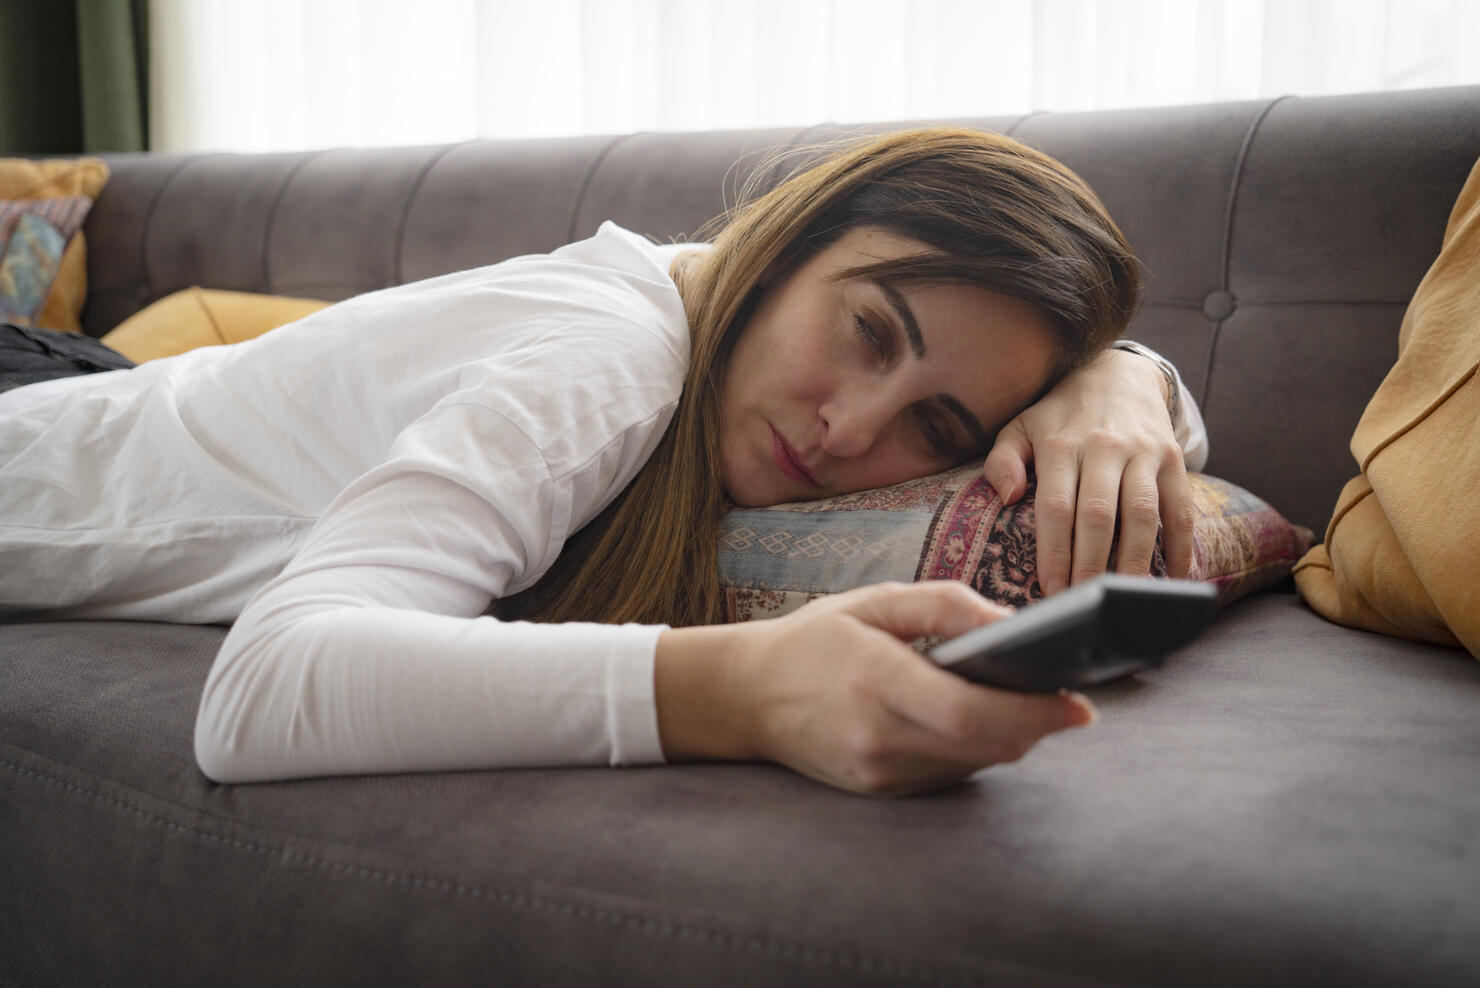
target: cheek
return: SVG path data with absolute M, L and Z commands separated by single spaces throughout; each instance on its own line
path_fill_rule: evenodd
M 846 482 L 850 491 L 892 486 L 940 471 L 946 467 L 935 459 L 924 455 L 905 437 L 895 436 L 881 442 L 863 456 L 852 461 L 846 474 Z
M 840 386 L 837 354 L 823 341 L 798 335 L 776 341 L 763 351 L 757 351 L 752 365 L 751 394 L 766 404 L 804 405 L 813 410 Z

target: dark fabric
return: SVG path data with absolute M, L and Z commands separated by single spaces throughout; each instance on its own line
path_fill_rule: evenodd
M 43 154 L 145 150 L 148 145 L 148 0 L 90 0 L 76 3 L 53 0 L 8 0 L 0 6 L 0 154 Z
M 20 326 L 10 323 L 0 323 L 0 393 L 29 384 L 66 377 L 132 368 L 136 365 L 126 357 L 97 340 L 80 333 L 70 333 Z
M 1480 669 L 1465 653 L 1330 626 L 1285 593 L 1233 603 L 1206 636 L 1156 671 L 1095 692 L 1102 719 L 1092 729 L 1048 739 L 1021 762 L 989 769 L 945 793 L 902 800 L 870 800 L 833 790 L 774 765 L 728 764 L 421 774 L 218 787 L 195 769 L 191 738 L 198 697 L 223 629 L 122 623 L 0 624 L 0 951 L 21 984 L 273 984 L 355 984 L 698 985 L 1480 984 L 1480 954 L 1474 948 L 1480 891 L 1473 844 L 1479 829 Z

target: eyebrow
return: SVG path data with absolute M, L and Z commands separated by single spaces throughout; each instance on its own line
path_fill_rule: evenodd
M 902 323 L 912 352 L 917 359 L 923 359 L 927 351 L 915 316 L 907 301 L 894 285 L 872 278 L 872 282 L 883 293 Z
M 917 359 L 923 359 L 926 352 L 925 344 L 916 318 L 906 299 L 892 284 L 876 279 L 870 279 L 886 298 L 902 324 L 912 352 Z M 945 393 L 940 393 L 935 396 L 963 425 L 981 448 L 991 444 L 990 438 L 975 415 L 953 396 Z

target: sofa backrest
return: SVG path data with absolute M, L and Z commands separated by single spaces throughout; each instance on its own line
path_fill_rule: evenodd
M 1346 442 L 1366 402 L 1391 365 L 1406 301 L 1437 252 L 1450 207 L 1480 151 L 1480 86 L 1432 90 L 956 121 L 1011 135 L 1064 161 L 1096 189 L 1147 267 L 1146 301 L 1128 334 L 1172 358 L 1204 410 L 1212 451 L 1207 470 L 1263 495 L 1295 521 L 1322 531 L 1341 485 L 1355 470 Z M 332 150 L 283 154 L 109 155 L 112 178 L 86 222 L 90 287 L 84 327 L 98 336 L 146 304 L 189 285 L 340 300 L 359 293 L 559 246 L 592 233 L 606 218 L 664 241 L 691 233 L 730 204 L 751 175 L 767 188 L 791 165 L 771 156 L 856 132 L 894 129 L 904 124 L 462 143 L 428 147 Z

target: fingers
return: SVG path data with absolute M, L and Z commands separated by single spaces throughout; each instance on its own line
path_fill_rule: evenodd
M 1070 586 L 1105 573 L 1115 533 L 1116 520 L 1122 506 L 1120 500 L 1122 481 L 1131 464 L 1117 442 L 1105 439 L 1087 458 L 1081 476 L 1076 506 Z
M 1118 572 L 1134 575 L 1149 575 L 1159 529 L 1169 576 L 1184 579 L 1190 570 L 1193 542 L 1194 515 L 1190 488 L 1180 447 L 1172 442 L 1159 449 L 1154 449 L 1135 458 L 1127 464 L 1121 479 L 1119 525 L 1119 549 L 1115 565 Z
M 1116 571 L 1132 575 L 1146 575 L 1150 573 L 1158 531 L 1161 521 L 1161 499 L 1156 465 L 1142 456 L 1129 462 L 1120 481 L 1119 544 L 1115 567 Z
M 1163 531 L 1163 551 L 1170 577 L 1185 580 L 1190 574 L 1195 542 L 1194 537 L 1195 511 L 1190 484 L 1179 449 L 1176 460 L 1166 464 L 1158 477 L 1161 496 Z
M 830 605 L 885 631 L 903 642 L 923 636 L 953 637 L 1012 614 L 1012 610 L 992 602 L 965 585 L 954 581 L 936 580 L 911 584 L 897 583 L 876 584 L 833 597 Z
M 1091 701 L 1079 694 L 1028 694 L 999 690 L 973 683 L 926 660 L 901 666 L 897 677 L 890 682 L 884 698 L 887 707 L 906 721 L 932 735 L 934 740 L 922 753 L 932 752 L 944 757 L 953 751 L 955 757 L 981 758 L 980 764 L 1015 760 L 1042 736 L 1056 731 L 1089 725 L 1097 718 Z
M 887 709 L 897 718 L 889 730 L 880 732 L 859 752 L 861 765 L 873 791 L 883 794 L 916 792 L 962 778 L 990 765 L 1013 762 L 1025 756 L 1043 737 L 1058 731 L 1091 725 L 1098 717 L 1089 699 L 1077 694 L 1039 695 L 1009 693 L 980 686 L 923 663 L 912 663 L 912 674 L 903 674 L 885 696 Z M 939 675 L 955 682 L 936 681 Z
M 992 448 L 984 460 L 983 469 L 984 477 L 1006 504 L 1015 503 L 1026 490 L 1028 465 L 1033 462 L 1033 448 L 1020 417 L 1015 419 L 1000 431 Z
M 1081 697 L 1048 696 L 1015 698 L 1039 705 L 1063 708 L 1065 712 L 1044 717 L 1045 729 L 1030 732 L 993 731 L 990 713 L 981 718 L 979 732 L 963 740 L 917 724 L 890 712 L 891 725 L 859 746 L 856 790 L 870 795 L 895 796 L 935 790 L 959 781 L 991 765 L 1009 763 L 1023 757 L 1049 732 L 1094 722 L 1094 712 Z
M 868 795 L 900 794 L 940 788 L 991 764 L 1019 759 L 1048 733 L 1094 722 L 1094 709 L 1082 696 L 1014 694 L 977 685 L 939 667 L 901 642 L 925 634 L 953 636 L 1012 613 L 964 586 L 947 580 L 914 584 L 880 584 L 821 599 L 758 629 L 760 648 L 738 667 L 761 673 L 735 692 L 750 706 L 750 720 L 755 726 L 748 750 L 839 788 Z
M 879 700 L 899 721 L 865 738 L 860 756 L 872 764 L 918 775 L 946 766 L 969 772 L 995 763 L 1015 761 L 1048 733 L 1091 724 L 1097 718 L 1092 704 L 1083 695 L 1034 695 L 998 690 L 975 684 L 910 652 L 908 659 L 891 666 L 891 676 L 879 687 Z M 921 607 L 937 606 L 935 630 L 917 633 L 954 635 L 1012 613 L 986 601 L 967 587 L 943 580 L 912 585 L 882 585 L 853 612 L 867 614 L 877 626 L 897 630 L 904 626 L 904 614 Z M 911 633 L 923 626 L 910 623 Z
M 1103 436 L 1087 446 L 1081 465 L 1069 456 L 1040 455 L 1037 502 L 1039 585 L 1047 595 L 1105 573 L 1112 563 L 1116 572 L 1149 576 L 1159 530 L 1170 577 L 1185 578 L 1190 571 L 1193 548 L 1194 511 L 1180 447 L 1175 444 L 1134 446 L 1114 436 Z M 1109 557 L 1119 523 L 1119 548 L 1113 562 Z
M 1080 484 L 1080 466 L 1077 453 L 1067 445 L 1050 440 L 1043 443 L 1037 461 L 1037 488 L 1034 505 L 1036 521 L 1038 583 L 1045 595 L 1054 594 L 1068 586 L 1073 555 L 1073 544 Z

